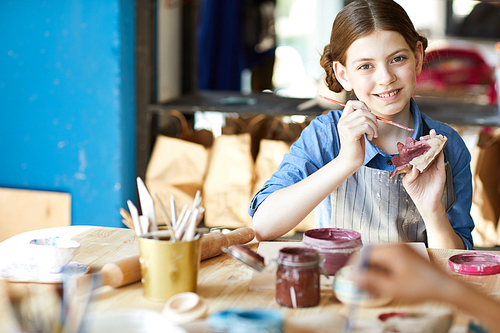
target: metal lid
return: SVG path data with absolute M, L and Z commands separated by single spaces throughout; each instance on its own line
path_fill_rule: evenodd
M 228 248 L 222 247 L 223 251 L 228 254 L 235 259 L 243 263 L 260 272 L 264 270 L 265 267 L 264 258 L 258 254 L 252 251 L 246 247 L 241 245 L 233 245 Z

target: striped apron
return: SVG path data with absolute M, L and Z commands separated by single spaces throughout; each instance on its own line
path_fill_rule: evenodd
M 426 228 L 423 220 L 415 205 L 403 186 L 402 181 L 404 174 L 398 174 L 392 178 L 389 177 L 390 171 L 380 170 L 363 166 L 331 193 L 332 214 L 330 227 L 351 229 L 360 232 L 363 243 L 410 242 L 427 242 Z M 443 202 L 447 212 L 456 201 L 452 179 L 451 166 L 446 162 L 446 181 L 443 196 Z

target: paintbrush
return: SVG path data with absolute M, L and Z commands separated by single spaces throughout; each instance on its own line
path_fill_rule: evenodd
M 369 262 L 371 250 L 371 245 L 367 243 L 362 249 L 359 256 L 358 261 L 355 268 L 355 273 L 359 276 L 363 275 L 366 271 L 369 265 Z M 353 331 L 355 327 L 355 319 L 358 307 L 357 303 L 353 302 L 349 306 L 341 331 L 341 333 L 348 333 Z M 359 288 L 358 286 L 357 291 L 360 292 Z
M 387 123 L 400 128 L 404 129 L 408 131 L 415 132 L 415 130 L 400 124 L 384 118 L 376 115 L 374 116 L 379 120 Z M 328 97 L 321 95 L 318 96 L 333 103 L 346 107 L 346 104 L 340 102 Z

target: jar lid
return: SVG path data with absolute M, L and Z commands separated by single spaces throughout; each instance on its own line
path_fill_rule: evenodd
M 241 245 L 233 245 L 228 248 L 222 247 L 223 251 L 228 254 L 235 259 L 243 263 L 260 272 L 264 270 L 265 267 L 264 258 L 258 254 L 252 251 L 246 247 Z
M 230 326 L 230 320 L 233 314 L 238 313 L 244 311 L 239 309 L 229 309 L 220 311 L 213 314 L 208 317 L 208 321 L 211 332 L 224 333 L 228 331 Z
M 277 260 L 278 264 L 281 264 L 287 266 L 294 266 L 299 267 L 312 266 L 319 265 L 320 257 L 317 251 L 311 248 L 303 247 L 286 247 L 279 250 L 279 255 Z
M 491 253 L 479 252 L 481 253 L 475 252 L 471 253 L 463 253 L 451 256 L 448 261 L 449 267 L 455 272 L 468 275 L 488 275 L 500 273 L 500 255 Z
M 231 331 L 238 332 L 283 332 L 284 315 L 279 311 L 271 309 L 257 309 L 253 310 L 235 312 L 230 315 L 230 324 L 232 327 Z
M 359 232 L 350 229 L 334 228 L 318 228 L 307 230 L 303 235 L 302 243 L 306 246 L 318 249 L 337 249 L 358 248 L 362 245 L 361 236 Z

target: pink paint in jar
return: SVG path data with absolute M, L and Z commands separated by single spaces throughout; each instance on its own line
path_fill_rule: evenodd
M 362 247 L 361 234 L 353 230 L 338 228 L 319 228 L 307 230 L 303 235 L 302 243 L 304 247 L 315 249 L 324 259 L 323 267 L 329 275 L 333 275 L 346 264 L 351 255 L 359 251 Z

